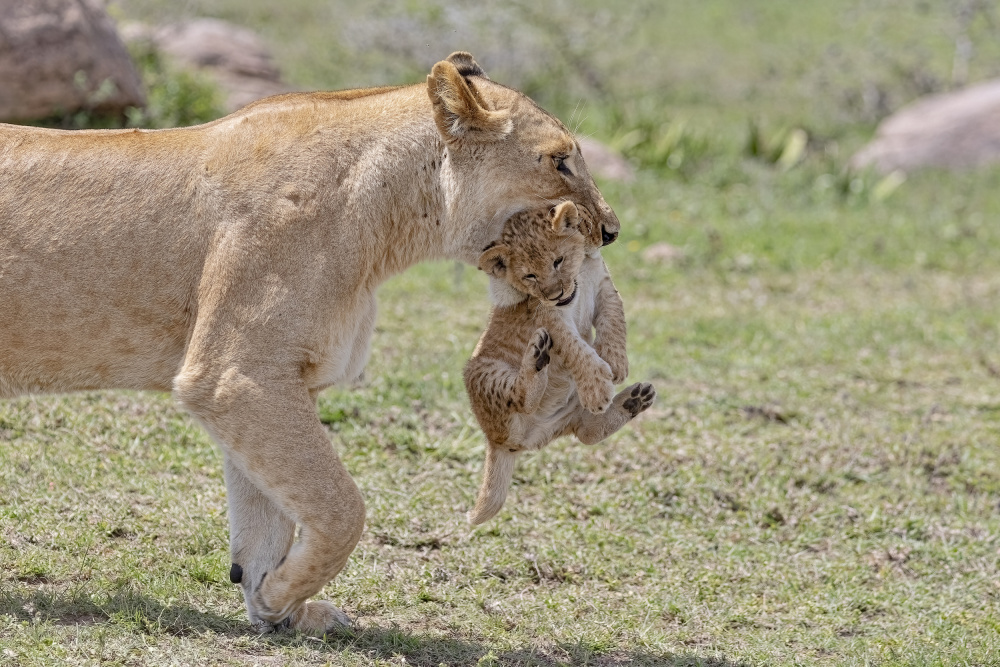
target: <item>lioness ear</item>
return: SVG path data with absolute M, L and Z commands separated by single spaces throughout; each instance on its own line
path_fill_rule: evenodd
M 552 223 L 553 230 L 557 233 L 565 235 L 579 230 L 580 224 L 580 218 L 578 210 L 575 204 L 571 201 L 565 201 L 555 207 Z
M 500 244 L 490 247 L 480 256 L 478 265 L 481 270 L 494 277 L 500 279 L 505 277 L 509 262 L 507 254 L 508 246 Z
M 449 141 L 461 139 L 496 141 L 511 132 L 512 122 L 509 111 L 488 109 L 472 83 L 462 74 L 467 71 L 471 75 L 482 71 L 469 54 L 460 52 L 453 55 L 447 60 L 436 63 L 427 79 L 428 93 L 433 105 L 435 121 L 443 137 Z
M 474 76 L 479 76 L 485 78 L 489 78 L 470 53 L 461 51 L 451 53 L 446 60 L 454 65 L 463 77 Z

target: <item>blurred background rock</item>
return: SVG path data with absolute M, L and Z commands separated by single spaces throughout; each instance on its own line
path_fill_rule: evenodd
M 108 114 L 123 114 L 128 107 L 143 107 L 146 101 L 139 76 L 111 21 L 97 0 L 0 0 L 0 120 L 35 120 L 52 116 L 73 114 L 82 110 Z
M 482 3 L 470 0 L 354 3 L 343 0 L 187 0 L 113 0 L 105 8 L 129 46 L 138 74 L 121 65 L 122 49 L 98 0 L 0 0 L 0 114 L 6 120 L 28 120 L 61 127 L 185 125 L 211 119 L 262 96 L 294 89 L 329 89 L 420 81 L 434 62 L 456 49 L 470 49 L 494 79 L 525 91 L 593 142 L 583 148 L 600 177 L 629 180 L 636 168 L 688 179 L 721 161 L 752 160 L 787 170 L 805 162 L 825 161 L 836 168 L 873 166 L 884 173 L 930 165 L 961 166 L 991 163 L 1000 149 L 993 109 L 979 95 L 975 113 L 963 114 L 968 96 L 954 102 L 947 132 L 970 132 L 975 158 L 956 156 L 963 142 L 932 139 L 944 128 L 934 107 L 909 116 L 900 140 L 899 125 L 888 121 L 877 140 L 895 147 L 860 149 L 892 112 L 928 95 L 942 95 L 1000 75 L 1000 24 L 995 0 L 707 0 L 699 2 L 547 0 Z M 118 57 L 118 70 L 102 69 L 101 49 Z M 46 92 L 62 83 L 61 98 Z M 63 58 L 58 67 L 38 58 Z

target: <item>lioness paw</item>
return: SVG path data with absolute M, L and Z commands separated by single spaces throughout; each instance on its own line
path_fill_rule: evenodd
M 651 384 L 647 383 L 637 383 L 628 390 L 628 398 L 622 403 L 623 407 L 633 418 L 651 406 L 656 396 L 655 390 Z
M 330 602 L 320 600 L 306 602 L 287 619 L 291 629 L 315 636 L 322 636 L 333 631 L 352 627 L 352 622 L 346 614 Z

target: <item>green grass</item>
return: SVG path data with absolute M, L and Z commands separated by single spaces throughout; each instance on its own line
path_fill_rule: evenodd
M 632 381 L 650 380 L 660 393 L 653 408 L 607 442 L 589 448 L 566 438 L 521 459 L 505 510 L 481 528 L 469 529 L 462 514 L 474 503 L 484 444 L 465 399 L 460 372 L 486 319 L 484 276 L 449 263 L 419 266 L 385 284 L 367 382 L 322 394 L 319 414 L 368 502 L 368 527 L 346 569 L 323 593 L 357 619 L 357 629 L 320 640 L 293 634 L 252 635 L 245 622 L 238 588 L 229 583 L 225 498 L 219 454 L 206 435 L 164 395 L 116 393 L 24 398 L 0 403 L 0 664 L 464 664 L 819 665 L 992 665 L 1000 663 L 1000 281 L 1000 171 L 914 174 L 894 191 L 872 174 L 848 174 L 843 165 L 871 124 L 832 98 L 793 97 L 786 108 L 744 92 L 727 76 L 753 82 L 758 90 L 793 90 L 785 67 L 807 68 L 829 36 L 865 46 L 842 28 L 853 10 L 886 27 L 886 43 L 899 46 L 937 32 L 947 17 L 940 6 L 893 21 L 889 3 L 830 3 L 793 12 L 789 3 L 746 3 L 758 20 L 730 21 L 733 2 L 670 3 L 669 37 L 656 62 L 678 60 L 677 88 L 658 111 L 637 87 L 616 106 L 594 101 L 576 114 L 584 130 L 629 146 L 642 169 L 634 184 L 601 184 L 623 223 L 622 238 L 604 253 L 627 306 Z M 788 170 L 746 147 L 751 123 L 775 143 L 786 128 L 807 127 L 811 139 L 802 160 Z M 646 261 L 642 251 L 660 241 L 679 247 L 684 257 L 668 265 Z M 783 61 L 766 36 L 801 45 L 800 58 Z M 662 138 L 685 112 L 689 119 L 676 144 Z M 942 72 L 946 43 L 927 62 Z M 248 3 L 251 20 L 260 20 L 261 3 Z M 296 48 L 282 47 L 291 72 Z M 290 2 L 289 17 L 308 5 Z

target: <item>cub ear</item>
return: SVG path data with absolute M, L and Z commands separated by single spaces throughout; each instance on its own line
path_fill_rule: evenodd
M 501 139 L 512 131 L 512 121 L 508 110 L 489 110 L 473 84 L 465 76 L 486 76 L 470 55 L 464 52 L 453 53 L 447 60 L 436 63 L 427 79 L 428 93 L 433 105 L 434 117 L 439 130 L 447 142 L 462 139 L 488 141 Z
M 580 229 L 580 218 L 578 210 L 575 204 L 571 201 L 565 201 L 555 207 L 552 223 L 552 227 L 555 232 L 564 235 L 570 234 Z
M 489 247 L 485 250 L 479 258 L 478 267 L 486 273 L 496 278 L 501 279 L 505 278 L 509 263 L 508 252 L 509 248 L 505 245 L 500 244 Z

